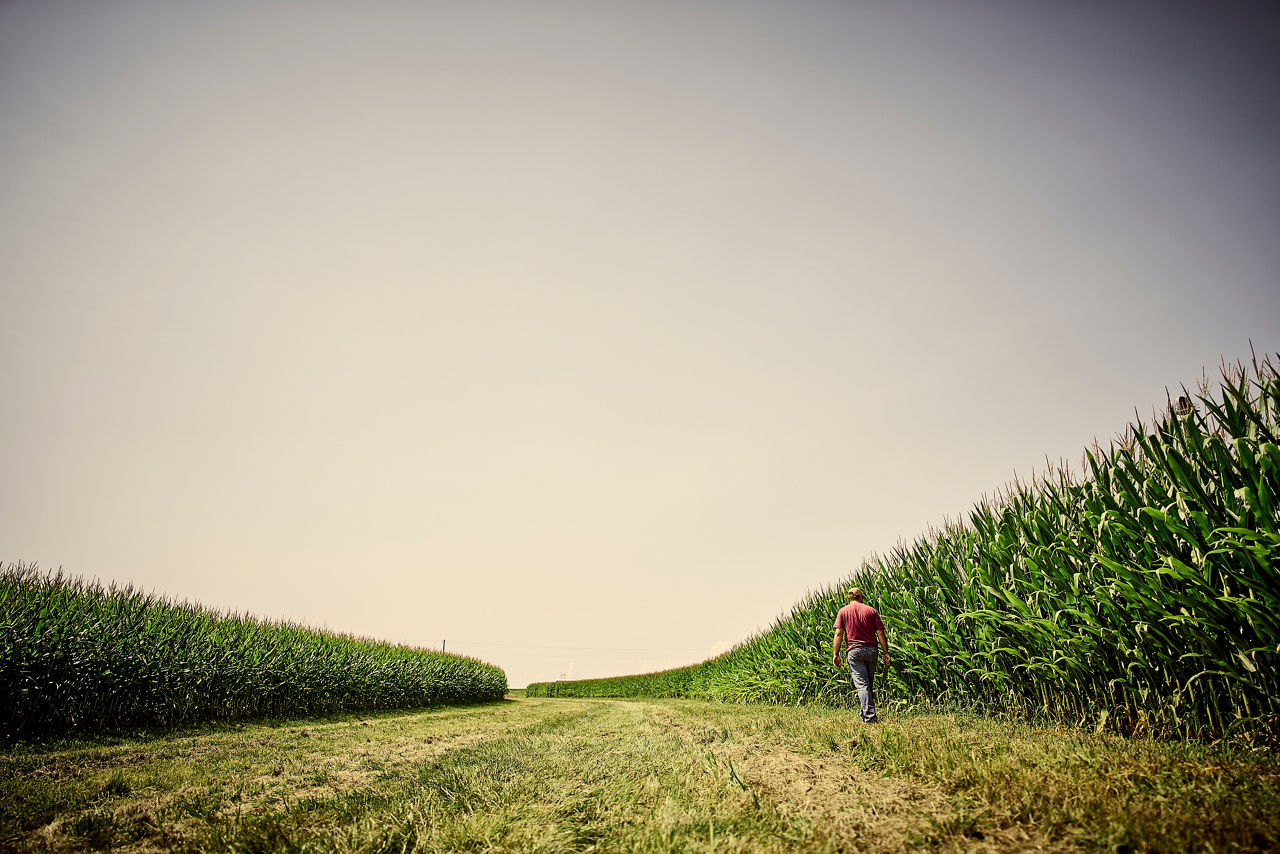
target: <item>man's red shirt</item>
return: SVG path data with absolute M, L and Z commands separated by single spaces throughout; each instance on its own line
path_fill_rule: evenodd
M 876 631 L 884 631 L 884 626 L 876 609 L 863 603 L 854 601 L 842 608 L 838 613 L 833 627 L 844 631 L 847 646 L 851 648 L 877 645 Z

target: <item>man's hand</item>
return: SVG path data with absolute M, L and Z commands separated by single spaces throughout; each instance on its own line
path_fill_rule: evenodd
M 887 638 L 883 629 L 876 629 L 876 635 L 879 648 L 882 652 L 883 658 L 883 664 L 887 667 L 890 663 L 890 656 Z
M 842 666 L 841 658 L 839 654 L 836 654 L 833 659 L 834 665 L 838 668 Z

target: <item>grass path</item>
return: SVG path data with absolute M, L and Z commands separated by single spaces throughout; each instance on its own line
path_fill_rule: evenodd
M 692 701 L 530 700 L 436 711 L 207 729 L 132 741 L 112 740 L 21 748 L 0 755 L 0 849 L 35 851 L 410 851 L 499 850 L 542 851 L 1275 850 L 1280 843 L 1280 761 L 1207 748 L 1156 744 L 947 716 L 902 717 L 864 728 L 849 711 L 712 705 Z

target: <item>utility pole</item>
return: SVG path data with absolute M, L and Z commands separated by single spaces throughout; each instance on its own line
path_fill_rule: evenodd
M 445 650 L 446 644 L 446 640 L 442 638 L 442 648 L 441 646 L 442 654 Z

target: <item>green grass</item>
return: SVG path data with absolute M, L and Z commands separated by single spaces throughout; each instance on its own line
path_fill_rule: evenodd
M 1046 838 L 1088 850 L 1187 850 L 1231 848 L 1268 851 L 1280 843 L 1280 756 L 1220 746 L 1083 732 L 1074 727 L 1046 727 L 981 715 L 927 714 L 895 715 L 886 726 L 857 726 L 853 711 L 814 708 L 741 706 L 675 700 L 664 702 L 690 719 L 748 742 L 779 742 L 802 753 L 848 756 L 850 765 L 865 772 L 929 783 L 965 805 L 965 813 L 979 818 L 976 830 L 990 834 L 1013 827 L 1033 827 Z
M 1280 846 L 1280 759 L 1226 748 L 1135 739 L 969 716 L 923 714 L 890 716 L 879 726 L 861 726 L 852 710 L 715 704 L 683 700 L 636 701 L 532 699 L 433 711 L 299 719 L 284 723 L 211 726 L 149 739 L 64 739 L 0 753 L 0 847 L 20 851 L 151 850 L 194 851 L 750 851 L 909 850 L 1266 851 Z
M 965 522 L 948 525 L 887 556 L 875 556 L 849 578 L 802 601 L 768 630 L 707 663 L 658 673 L 528 686 L 528 696 L 682 696 L 741 702 L 849 705 L 853 700 L 847 675 L 830 664 L 832 623 L 849 584 L 858 584 L 882 614 L 896 659 L 884 682 L 896 697 L 914 704 L 972 708 L 1134 734 L 1156 733 L 1274 744 L 1280 736 L 1280 402 L 1280 376 L 1271 360 L 1226 370 L 1216 388 L 1206 385 L 1148 425 L 1138 422 L 1108 449 L 1087 451 L 1087 476 L 1078 479 L 1062 468 L 975 506 Z
M 0 694 L 0 730 L 7 740 L 37 738 L 60 732 L 184 725 L 192 722 L 361 710 L 407 708 L 502 699 L 507 677 L 500 669 L 470 658 L 325 632 L 292 623 L 264 621 L 237 614 L 224 614 L 186 603 L 176 603 L 127 587 L 107 587 L 13 563 L 0 569 Z

